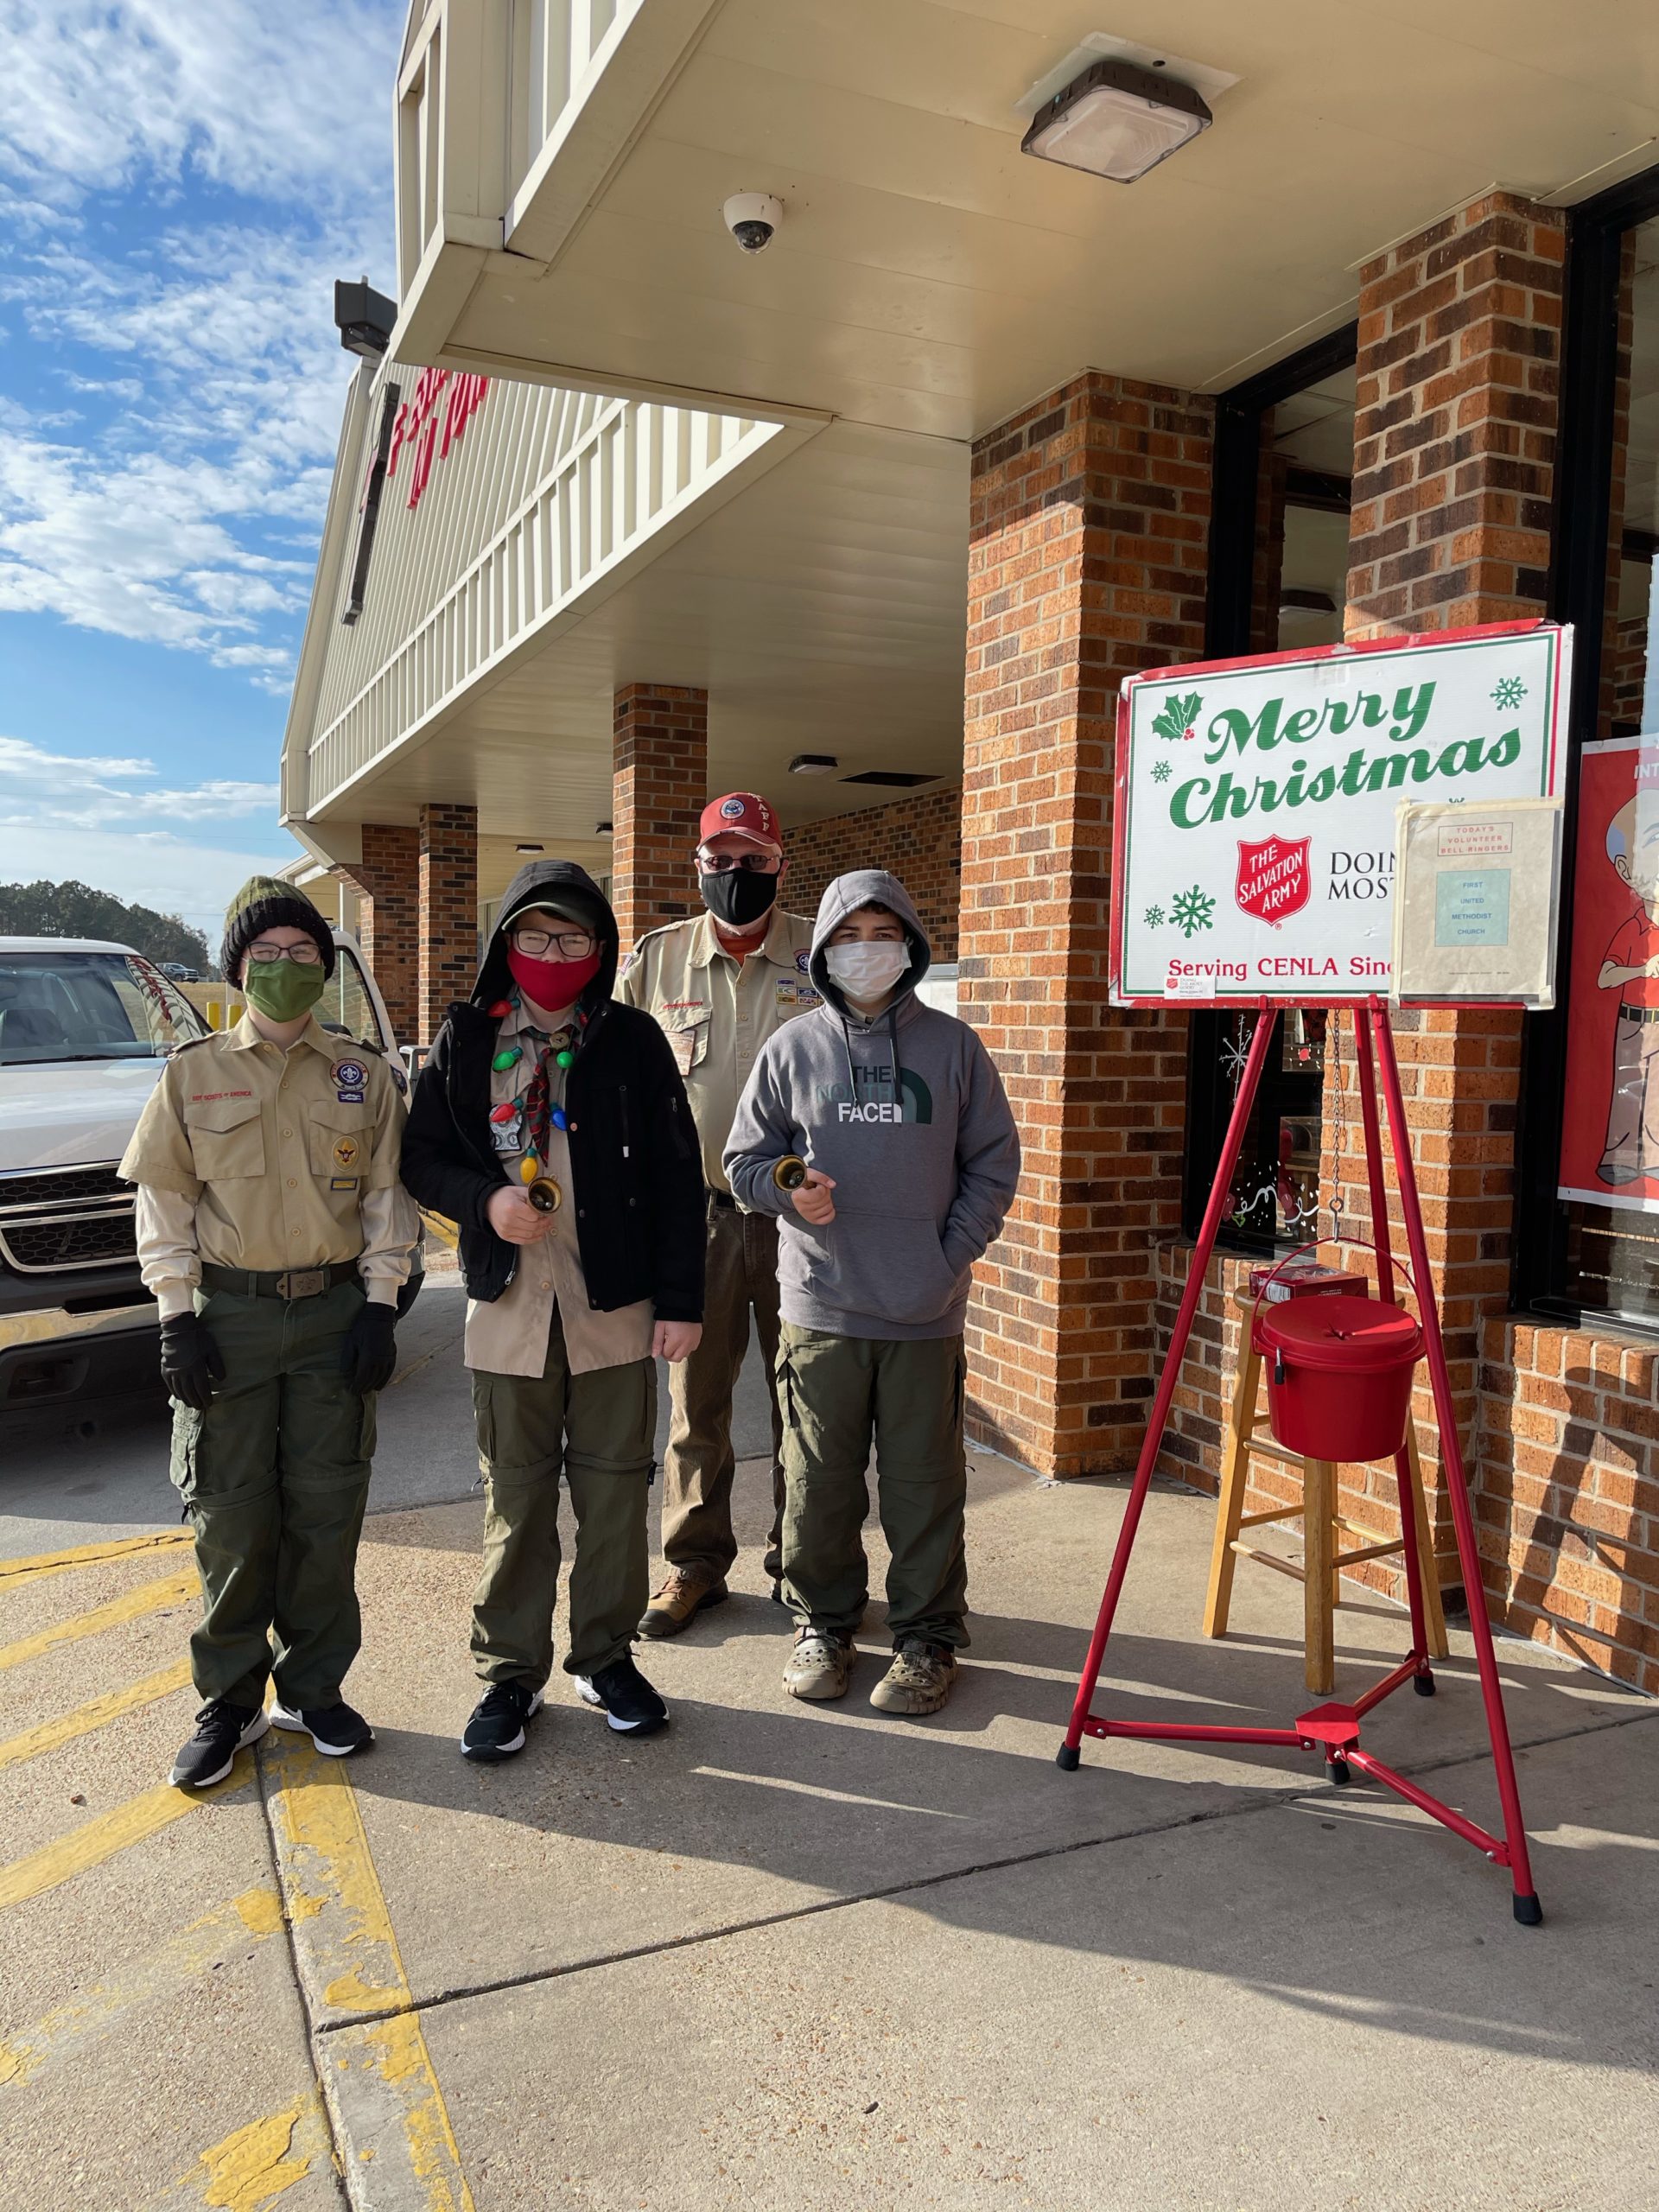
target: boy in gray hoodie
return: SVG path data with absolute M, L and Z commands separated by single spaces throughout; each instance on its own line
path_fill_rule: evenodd
M 878 1709 L 918 1715 L 938 1710 L 948 1698 L 966 1637 L 963 1331 L 973 1266 L 998 1233 L 1019 1181 L 1020 1142 L 1000 1077 L 974 1031 L 914 996 L 931 955 L 912 900 L 895 875 L 864 869 L 833 881 L 820 901 L 809 971 L 825 1003 L 775 1033 L 757 1059 L 723 1157 L 739 1204 L 779 1217 L 780 1340 L 777 1374 L 785 1422 L 784 1593 L 799 1624 L 784 1685 L 793 1696 L 822 1700 L 846 1694 L 868 1591 L 861 1529 L 869 1505 L 865 1474 L 874 1440 L 879 1511 L 892 1556 L 887 1584 L 893 1663 L 870 1698 Z M 804 1183 L 780 1190 L 772 1171 L 791 1155 L 808 1164 Z

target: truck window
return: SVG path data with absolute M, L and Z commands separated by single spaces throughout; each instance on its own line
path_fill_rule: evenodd
M 348 1036 L 383 1054 L 388 1048 L 363 971 L 354 955 L 347 948 L 337 945 L 335 970 L 315 1011 L 321 1025 L 333 1033 Z
M 137 955 L 102 952 L 31 950 L 0 954 L 0 1065 L 158 1057 L 183 1042 L 207 1033 L 207 1025 L 193 1006 L 154 966 Z

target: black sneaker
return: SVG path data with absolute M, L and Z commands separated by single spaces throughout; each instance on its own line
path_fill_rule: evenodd
M 340 1701 L 327 1707 L 302 1710 L 289 1708 L 278 1700 L 270 1707 L 270 1722 L 277 1727 L 290 1732 L 309 1733 L 316 1750 L 324 1757 L 344 1758 L 367 1748 L 374 1743 L 373 1731 L 368 1723 L 349 1706 Z
M 583 1701 L 607 1713 L 610 1730 L 640 1737 L 654 1733 L 668 1725 L 669 1714 L 664 1700 L 640 1674 L 630 1655 L 626 1655 L 590 1678 L 575 1676 L 576 1689 Z
M 264 1708 L 251 1710 L 218 1699 L 204 1706 L 196 1716 L 194 1733 L 175 1757 L 168 1778 L 172 1785 L 197 1789 L 214 1785 L 230 1774 L 237 1751 L 264 1736 L 271 1722 Z
M 500 1761 L 514 1755 L 524 1748 L 526 1739 L 525 1724 L 543 1706 L 543 1692 L 520 1679 L 489 1686 L 468 1719 L 460 1744 L 464 1758 L 479 1762 Z

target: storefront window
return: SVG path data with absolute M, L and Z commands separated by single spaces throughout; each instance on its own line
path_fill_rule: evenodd
M 1589 747 L 1580 760 L 1578 864 L 1566 970 L 1573 995 L 1567 1016 L 1573 1058 L 1566 1077 L 1559 1189 L 1595 1190 L 1598 1198 L 1560 1198 L 1553 1294 L 1570 1306 L 1650 1324 L 1659 1321 L 1659 1058 L 1649 1085 L 1646 1042 L 1659 1028 L 1659 991 L 1634 974 L 1618 945 L 1652 927 L 1654 912 L 1641 831 L 1655 803 L 1647 790 L 1659 771 L 1659 747 L 1630 743 L 1659 732 L 1659 632 L 1654 603 L 1655 555 L 1659 544 L 1659 219 L 1649 219 L 1627 232 L 1618 263 L 1617 312 L 1630 347 L 1613 397 L 1608 581 L 1600 620 L 1601 668 L 1593 716 L 1584 715 L 1580 734 Z M 1618 854 L 1632 823 L 1637 831 L 1620 869 Z M 1619 803 L 1628 782 L 1630 822 L 1621 823 Z
M 1211 592 L 1211 657 L 1302 649 L 1341 641 L 1345 598 L 1355 408 L 1351 339 L 1325 342 L 1303 378 L 1290 363 L 1276 379 L 1222 402 L 1230 435 L 1252 466 L 1217 473 L 1218 524 L 1211 561 L 1242 570 L 1230 594 L 1224 572 Z M 1236 1248 L 1264 1249 L 1311 1238 L 1319 1206 L 1325 1014 L 1310 1010 L 1280 1016 L 1224 1217 L 1222 1237 Z M 1186 1205 L 1189 1230 L 1195 1227 L 1212 1180 L 1255 1017 L 1231 1011 L 1195 1016 L 1191 1026 Z M 1224 499 L 1255 521 L 1254 530 L 1229 531 L 1218 509 Z

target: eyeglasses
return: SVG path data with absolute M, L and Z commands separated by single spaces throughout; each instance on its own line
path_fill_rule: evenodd
M 588 957 L 596 949 L 597 940 L 588 931 L 575 930 L 552 933 L 538 929 L 514 929 L 509 933 L 513 948 L 530 958 L 544 958 L 551 956 L 575 962 Z
M 757 874 L 775 874 L 782 866 L 782 855 L 755 850 L 735 855 L 728 853 L 715 855 L 700 848 L 696 856 L 700 873 L 723 874 L 737 869 Z
M 322 955 L 315 942 L 308 938 L 290 946 L 282 946 L 262 943 L 253 944 L 249 950 L 248 957 L 254 964 L 269 965 L 284 958 L 302 966 L 319 964 Z

